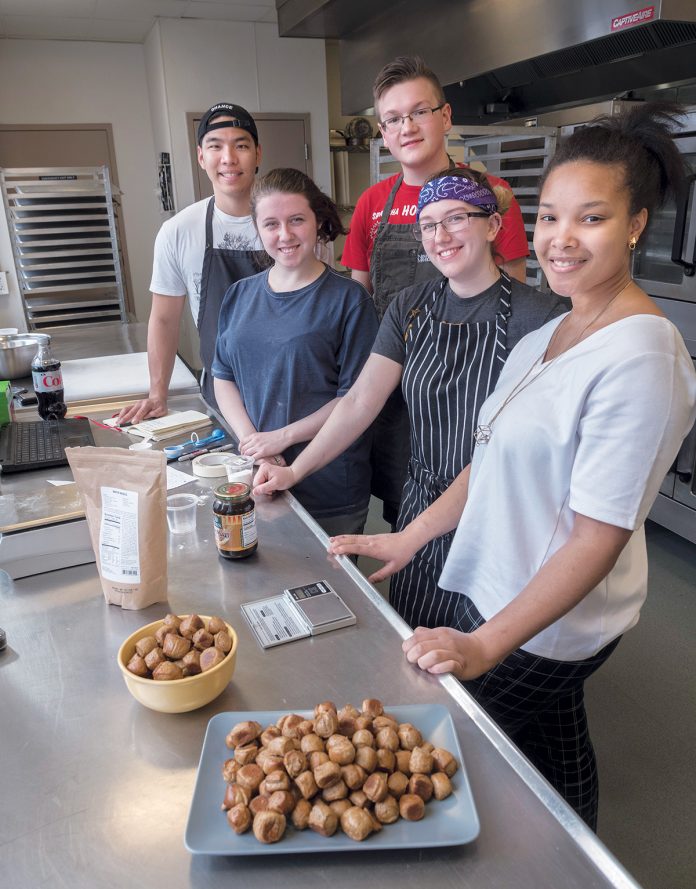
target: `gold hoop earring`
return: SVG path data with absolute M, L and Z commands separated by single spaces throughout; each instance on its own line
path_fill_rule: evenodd
M 629 241 L 629 250 L 631 251 L 635 251 L 637 244 L 638 240 L 636 236 L 632 236 Z

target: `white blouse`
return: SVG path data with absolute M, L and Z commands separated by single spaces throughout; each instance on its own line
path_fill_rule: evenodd
M 488 620 L 514 599 L 571 534 L 575 512 L 634 532 L 609 575 L 571 611 L 523 645 L 527 652 L 562 661 L 587 659 L 636 623 L 647 592 L 647 561 L 643 523 L 684 438 L 696 419 L 696 370 L 677 329 L 664 317 L 636 314 L 601 329 L 551 362 L 540 362 L 560 317 L 524 337 L 511 353 L 494 392 L 482 406 L 478 422 L 492 424 L 490 442 L 476 446 L 472 462 L 468 499 L 439 582 L 440 587 L 466 594 Z M 496 412 L 533 364 L 535 368 L 497 417 Z

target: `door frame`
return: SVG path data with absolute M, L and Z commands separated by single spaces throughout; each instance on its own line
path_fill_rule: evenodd
M 307 175 L 311 178 L 313 174 L 312 165 L 312 154 L 310 121 L 311 113 L 265 112 L 253 112 L 252 116 L 254 120 L 259 121 L 263 120 L 304 121 Z M 205 111 L 199 112 L 186 112 L 186 122 L 190 151 L 190 156 L 192 164 L 194 197 L 195 202 L 201 200 L 201 194 L 199 185 L 198 174 L 199 167 L 197 155 L 197 123 L 204 116 Z
M 108 123 L 68 123 L 64 124 L 0 124 L 0 132 L 10 132 L 14 131 L 25 132 L 52 130 L 56 131 L 95 130 L 104 131 L 106 136 L 109 170 L 114 201 L 118 206 L 119 212 L 115 215 L 121 253 L 123 260 L 121 269 L 124 287 L 125 304 L 127 313 L 135 318 L 135 310 L 132 285 L 126 239 L 125 222 L 122 215 L 121 191 L 119 183 L 112 124 Z

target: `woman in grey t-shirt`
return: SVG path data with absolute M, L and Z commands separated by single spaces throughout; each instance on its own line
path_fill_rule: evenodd
M 335 205 L 304 173 L 291 169 L 276 169 L 257 181 L 252 192 L 252 214 L 265 249 L 275 263 L 269 270 L 235 283 L 226 293 L 220 315 L 216 353 L 212 367 L 217 402 L 240 442 L 240 453 L 278 466 L 295 459 L 324 423 L 357 378 L 368 356 L 378 327 L 376 312 L 365 287 L 336 273 L 315 257 L 317 243 L 332 240 L 343 230 Z M 370 497 L 369 435 L 356 435 L 347 449 L 294 490 L 299 501 L 329 534 L 358 533 L 364 525 Z

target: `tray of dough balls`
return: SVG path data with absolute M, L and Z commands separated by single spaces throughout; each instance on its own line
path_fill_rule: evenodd
M 319 703 L 312 711 L 264 711 L 219 713 L 209 721 L 204 741 L 184 842 L 189 852 L 213 855 L 252 855 L 447 846 L 470 842 L 479 834 L 479 822 L 452 717 L 443 705 L 409 705 L 385 707 L 377 699 L 366 699 L 360 709 L 349 704 L 338 710 L 332 702 Z

